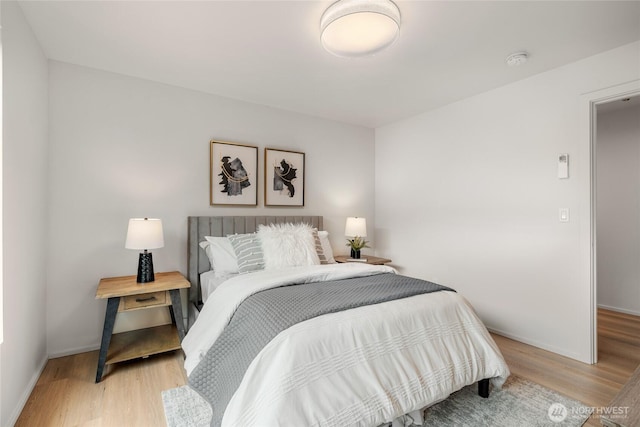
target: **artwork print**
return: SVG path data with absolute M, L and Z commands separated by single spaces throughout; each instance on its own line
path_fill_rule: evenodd
M 304 163 L 305 157 L 304 153 L 291 151 L 273 149 L 267 148 L 265 151 L 265 206 L 304 206 Z
M 221 164 L 221 172 L 217 175 L 221 177 L 220 185 L 223 185 L 221 192 L 225 193 L 229 196 L 241 196 L 243 188 L 249 187 L 251 184 L 247 173 L 240 159 L 236 157 L 232 161 L 230 156 L 223 156 Z
M 289 163 L 285 159 L 281 160 L 279 165 L 275 166 L 274 167 L 273 190 L 282 192 L 286 188 L 289 197 L 292 198 L 295 196 L 295 188 L 294 181 L 297 177 L 296 173 L 297 169 L 290 163 Z
M 257 179 L 258 147 L 218 141 L 211 141 L 210 146 L 210 205 L 242 205 L 257 206 L 257 190 L 258 186 Z

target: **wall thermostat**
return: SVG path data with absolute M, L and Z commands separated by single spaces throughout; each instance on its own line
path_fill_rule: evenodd
M 558 158 L 558 178 L 561 179 L 565 179 L 569 178 L 569 171 L 568 167 L 569 161 L 569 155 L 566 153 L 562 154 L 560 154 Z

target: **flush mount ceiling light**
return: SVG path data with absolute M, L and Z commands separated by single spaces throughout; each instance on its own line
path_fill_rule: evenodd
M 528 53 L 526 52 L 517 52 L 510 55 L 506 58 L 506 64 L 511 67 L 519 66 L 520 65 L 528 61 Z
M 357 57 L 375 54 L 393 43 L 398 38 L 400 27 L 400 10 L 391 0 L 339 0 L 328 8 L 322 16 L 320 24 L 322 45 L 328 51 L 336 55 L 346 57 Z

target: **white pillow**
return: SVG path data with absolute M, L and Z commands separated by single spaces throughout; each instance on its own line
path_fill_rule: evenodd
M 259 225 L 258 233 L 261 243 L 264 257 L 265 269 L 275 269 L 298 266 L 320 265 L 320 261 L 316 251 L 315 242 L 313 235 L 313 228 L 307 224 L 286 224 Z
M 331 264 L 336 263 L 333 253 L 331 245 L 329 241 L 329 235 L 328 231 L 318 231 L 318 234 L 322 248 L 323 253 L 327 264 Z
M 216 277 L 223 277 L 232 274 L 237 274 L 239 271 L 236 254 L 231 243 L 227 237 L 221 237 L 205 236 L 205 241 L 201 242 L 200 245 L 205 251 L 209 260 Z

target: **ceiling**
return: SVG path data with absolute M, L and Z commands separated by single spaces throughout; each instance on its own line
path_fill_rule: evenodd
M 21 7 L 48 58 L 165 83 L 204 92 L 353 124 L 375 128 L 640 39 L 640 1 L 588 1 L 395 1 L 402 13 L 401 34 L 394 45 L 372 57 L 349 59 L 333 56 L 322 49 L 319 39 L 319 19 L 332 1 L 79 1 L 19 1 Z M 521 49 L 529 52 L 530 60 L 520 67 L 510 68 L 505 65 L 506 56 Z

